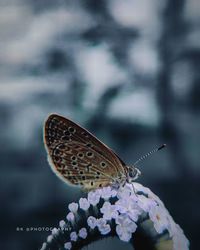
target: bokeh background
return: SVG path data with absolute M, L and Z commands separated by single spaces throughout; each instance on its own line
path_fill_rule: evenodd
M 53 174 L 47 163 L 42 137 L 43 122 L 48 115 L 55 112 L 72 119 L 88 129 L 118 153 L 123 160 L 129 164 L 133 163 L 143 154 L 164 143 L 168 145 L 167 149 L 153 155 L 139 165 L 143 175 L 138 181 L 150 188 L 162 199 L 177 223 L 182 227 L 191 244 L 191 249 L 199 249 L 199 241 L 200 203 L 199 199 L 200 183 L 200 168 L 199 164 L 200 144 L 200 26 L 200 2 L 196 0 L 97 0 L 56 0 L 0 0 L 0 137 L 1 169 L 0 174 L 1 196 L 1 249 L 38 249 L 49 233 L 45 231 L 25 231 L 29 228 L 58 226 L 58 221 L 66 216 L 68 203 L 76 200 L 83 195 L 79 189 L 68 187 Z M 106 240 L 91 246 L 87 249 L 122 249 L 117 240 L 112 241 Z M 124 244 L 123 249 L 130 249 L 129 244 Z

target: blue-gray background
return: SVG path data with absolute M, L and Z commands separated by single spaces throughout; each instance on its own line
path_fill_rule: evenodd
M 163 143 L 167 143 L 167 149 L 149 158 L 141 164 L 140 169 L 143 174 L 139 181 L 153 190 L 164 202 L 177 223 L 182 227 L 191 242 L 191 249 L 198 249 L 200 206 L 198 198 L 200 189 L 200 169 L 199 165 L 200 143 L 200 42 L 200 10 L 198 0 L 106 0 L 63 1 L 47 0 L 0 0 L 0 117 L 1 171 L 0 175 L 1 191 L 1 249 L 38 249 L 50 232 L 25 232 L 26 228 L 37 227 L 56 226 L 59 220 L 65 217 L 68 203 L 77 200 L 82 194 L 79 190 L 66 186 L 53 174 L 48 165 L 42 139 L 43 122 L 49 113 L 56 112 L 74 120 L 91 131 L 112 148 L 130 165 L 142 154 Z M 112 249 L 107 240 L 100 244 L 93 245 L 88 249 Z M 23 227 L 25 231 L 17 231 L 17 227 Z M 122 247 L 129 248 L 128 244 Z

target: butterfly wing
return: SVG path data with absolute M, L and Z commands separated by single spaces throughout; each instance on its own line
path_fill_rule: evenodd
M 75 185 L 80 185 L 87 189 L 94 189 L 103 186 L 108 186 L 117 179 L 125 178 L 126 174 L 126 170 L 124 162 L 109 148 L 89 132 L 70 120 L 56 114 L 50 115 L 45 123 L 44 130 L 44 141 L 48 152 L 50 164 L 53 170 L 61 179 L 70 184 Z

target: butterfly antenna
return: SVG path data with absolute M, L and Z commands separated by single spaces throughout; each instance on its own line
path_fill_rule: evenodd
M 164 144 L 159 147 L 149 152 L 138 159 L 134 164 L 135 167 L 139 162 L 140 162 L 147 158 L 147 157 L 160 150 L 161 150 L 166 147 L 166 144 Z

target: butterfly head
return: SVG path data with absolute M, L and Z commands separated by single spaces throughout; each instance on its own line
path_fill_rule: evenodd
M 128 176 L 129 182 L 133 182 L 135 180 L 141 175 L 141 173 L 139 169 L 133 166 L 128 166 Z

